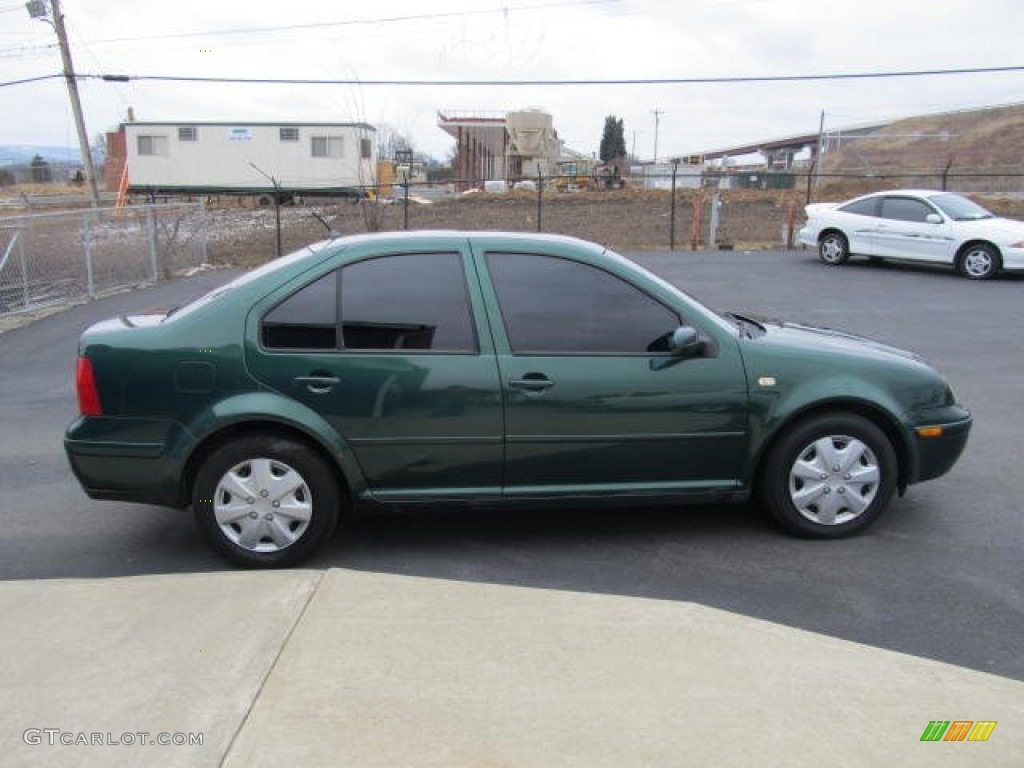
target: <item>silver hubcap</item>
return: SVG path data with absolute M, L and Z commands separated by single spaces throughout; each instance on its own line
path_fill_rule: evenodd
M 992 256 L 987 251 L 981 250 L 972 250 L 966 254 L 964 261 L 965 269 L 968 274 L 974 277 L 980 277 L 989 273 L 993 266 Z
M 217 523 L 225 536 L 236 545 L 253 552 L 275 552 L 291 545 L 306 532 L 312 516 L 312 498 L 307 484 L 299 473 L 283 462 L 267 458 L 254 458 L 241 463 L 227 471 L 218 483 L 214 496 L 214 512 Z
M 822 258 L 829 263 L 835 263 L 841 260 L 844 252 L 842 242 L 836 237 L 827 237 L 821 244 L 820 251 Z
M 789 479 L 789 491 L 792 502 L 801 515 L 812 522 L 823 525 L 837 525 L 849 522 L 862 514 L 876 497 L 881 477 L 881 471 L 876 457 L 866 444 L 850 436 L 828 436 L 819 439 L 806 447 L 798 456 L 791 469 Z

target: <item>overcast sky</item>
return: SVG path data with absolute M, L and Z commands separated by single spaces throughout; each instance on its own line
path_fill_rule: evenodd
M 371 2 L 230 0 L 65 0 L 62 5 L 78 73 L 316 79 L 617 79 L 731 77 L 1023 66 L 1024 1 L 1018 0 L 678 0 L 456 0 Z M 1024 72 L 835 82 L 644 86 L 470 87 L 338 85 L 200 85 L 192 83 L 84 81 L 81 91 L 89 137 L 118 126 L 131 105 L 139 121 L 366 122 L 387 126 L 409 137 L 415 149 L 444 159 L 453 143 L 437 126 L 437 110 L 509 110 L 537 106 L 551 113 L 560 136 L 576 151 L 596 152 L 606 114 L 623 118 L 627 148 L 646 159 L 655 151 L 655 110 L 661 110 L 657 155 L 667 157 L 800 132 L 816 132 L 823 109 L 827 129 L 928 112 L 1024 101 Z M 76 136 L 64 81 L 58 79 L 0 88 L 0 144 L 76 145 Z M 22 1 L 0 0 L 0 83 L 61 72 L 53 27 L 29 17 Z

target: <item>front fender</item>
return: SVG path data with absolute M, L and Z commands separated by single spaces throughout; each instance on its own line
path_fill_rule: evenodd
M 806 380 L 790 388 L 783 386 L 759 386 L 755 377 L 751 390 L 750 403 L 751 441 L 752 451 L 748 477 L 752 481 L 767 449 L 788 427 L 810 412 L 832 409 L 858 413 L 871 419 L 891 437 L 900 460 L 902 476 L 913 461 L 914 442 L 902 408 L 895 396 L 883 387 L 861 378 L 847 374 L 837 374 L 833 376 Z

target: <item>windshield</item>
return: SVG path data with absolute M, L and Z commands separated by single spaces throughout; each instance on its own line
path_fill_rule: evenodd
M 959 195 L 953 194 L 941 194 L 928 199 L 950 218 L 956 221 L 968 221 L 992 218 L 995 216 L 982 207 Z

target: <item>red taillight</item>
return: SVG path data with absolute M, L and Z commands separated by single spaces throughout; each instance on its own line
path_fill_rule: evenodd
M 102 416 L 102 411 L 94 374 L 91 362 L 88 358 L 80 356 L 77 361 L 76 378 L 76 385 L 79 409 L 82 415 L 91 416 Z

